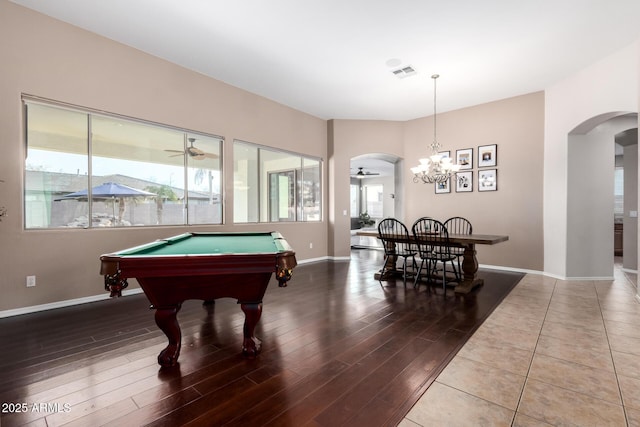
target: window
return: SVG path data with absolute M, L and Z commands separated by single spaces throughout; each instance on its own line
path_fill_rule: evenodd
M 200 224 L 218 224 L 222 222 L 221 187 L 221 138 L 129 119 L 29 100 L 25 100 L 27 137 L 27 155 L 25 163 L 25 225 L 26 229 L 67 227 L 76 228 Z
M 370 217 L 375 218 L 383 218 L 383 185 L 364 185 L 364 193 L 365 201 L 364 199 L 365 212 L 367 212 Z
M 244 142 L 236 141 L 234 145 L 234 223 L 258 222 L 321 221 L 321 161 L 299 155 L 271 149 Z
M 236 143 L 234 145 L 234 222 L 239 223 L 248 223 L 259 222 L 259 199 L 258 184 L 259 180 L 258 165 L 258 147 L 246 144 Z
M 622 217 L 624 214 L 624 167 L 616 167 L 614 173 L 614 215 Z
M 269 195 L 268 199 L 269 207 L 269 222 L 288 221 L 296 221 L 296 208 L 297 202 L 295 197 L 296 193 L 296 176 L 295 170 L 280 172 L 269 172 Z
M 360 184 L 350 184 L 350 214 L 351 218 L 358 218 L 360 214 Z

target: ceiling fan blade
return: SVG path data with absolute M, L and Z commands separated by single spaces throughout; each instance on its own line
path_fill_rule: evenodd
M 168 157 L 175 157 L 182 156 L 186 153 L 188 153 L 191 159 L 200 160 L 208 158 L 216 159 L 220 157 L 216 154 L 211 153 L 207 153 L 200 149 L 196 147 L 191 146 L 187 147 L 186 151 L 167 149 L 163 151 L 170 153 L 178 153 Z
M 380 173 L 367 171 L 364 170 L 364 167 L 358 167 L 356 173 L 351 172 L 351 176 L 357 178 L 362 178 L 370 176 L 375 176 L 380 175 Z M 353 171 L 353 168 L 350 169 Z
M 201 150 L 195 147 L 192 146 L 187 148 L 187 152 L 190 156 L 194 157 L 197 156 L 201 156 L 205 154 L 204 151 Z

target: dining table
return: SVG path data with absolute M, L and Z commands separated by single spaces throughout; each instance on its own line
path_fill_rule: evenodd
M 478 277 L 478 271 L 479 265 L 477 257 L 476 245 L 495 245 L 509 240 L 509 235 L 479 234 L 449 234 L 448 242 L 451 247 L 463 248 L 462 275 L 460 282 L 455 285 L 455 293 L 467 294 L 475 288 L 484 284 L 484 280 Z M 427 234 L 419 236 L 421 243 L 442 245 L 442 241 L 433 235 Z M 407 237 L 399 235 L 385 237 L 385 244 L 392 245 L 396 243 L 407 243 Z M 383 271 L 396 271 L 400 276 L 402 272 L 396 270 L 396 259 L 390 256 Z M 380 238 L 379 234 L 377 230 L 360 230 L 355 233 L 359 236 L 375 237 Z M 409 234 L 409 242 L 417 244 L 415 235 Z M 381 272 L 376 272 L 376 278 L 380 278 Z

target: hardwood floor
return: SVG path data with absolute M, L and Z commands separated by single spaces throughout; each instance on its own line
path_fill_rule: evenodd
M 320 262 L 298 266 L 288 287 L 280 288 L 273 282 L 267 290 L 262 317 L 255 332 L 264 345 L 257 359 L 244 359 L 240 353 L 244 315 L 234 300 L 221 299 L 209 311 L 198 301 L 186 301 L 178 317 L 183 333 L 179 366 L 161 371 L 156 361 L 157 353 L 166 346 L 166 338 L 156 326 L 144 294 L 0 320 L 0 338 L 3 344 L 0 366 L 0 401 L 3 405 L 0 423 L 3 427 L 28 424 L 35 426 L 175 426 L 179 425 L 204 426 L 396 426 L 473 332 L 521 278 L 520 274 L 481 270 L 485 285 L 462 297 L 449 289 L 445 296 L 440 286 L 403 287 L 402 281 L 380 283 L 372 277 L 382 263 L 381 251 L 353 250 L 351 262 Z

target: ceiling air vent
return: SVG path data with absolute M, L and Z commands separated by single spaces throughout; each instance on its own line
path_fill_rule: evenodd
M 403 78 L 411 76 L 416 74 L 416 73 L 415 69 L 410 66 L 406 66 L 392 71 L 392 72 L 395 75 L 399 78 Z

